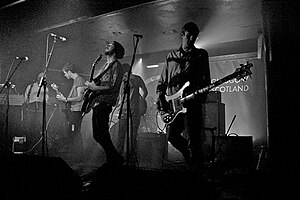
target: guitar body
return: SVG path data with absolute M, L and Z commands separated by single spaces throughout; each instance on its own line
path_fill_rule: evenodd
M 84 99 L 81 109 L 82 112 L 86 114 L 89 113 L 94 106 L 95 104 L 93 100 L 99 95 L 99 91 L 94 91 L 89 89 L 84 92 Z
M 178 115 L 181 113 L 185 113 L 186 112 L 186 108 L 184 108 L 180 100 L 181 99 L 183 98 L 184 91 L 190 84 L 190 82 L 186 82 L 182 88 L 176 93 L 174 95 L 166 96 L 165 95 L 167 101 L 169 105 L 169 111 L 167 112 L 161 112 L 160 116 L 161 116 L 162 121 L 167 124 L 168 124 L 172 123 L 177 116 Z
M 66 102 L 64 108 L 63 107 L 62 112 L 64 112 L 66 116 L 67 120 L 68 121 L 69 121 L 71 113 L 72 113 L 71 108 L 71 102 Z
M 86 114 L 89 113 L 92 108 L 91 101 L 92 103 L 91 98 L 92 94 L 93 96 L 93 91 L 88 89 L 88 91 L 87 89 L 84 93 L 84 99 L 81 109 L 82 112 Z

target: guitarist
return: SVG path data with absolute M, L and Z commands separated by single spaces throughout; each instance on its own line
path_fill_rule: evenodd
M 82 152 L 83 148 L 83 144 L 81 132 L 81 126 L 83 115 L 82 117 L 81 107 L 83 100 L 83 93 L 86 87 L 85 84 L 85 80 L 81 76 L 76 73 L 75 65 L 70 63 L 66 63 L 62 68 L 62 72 L 67 79 L 73 79 L 73 84 L 68 96 L 66 97 L 61 93 L 56 94 L 57 99 L 67 104 L 65 112 L 67 120 L 68 128 L 67 132 L 70 143 L 69 145 L 69 150 L 75 154 L 79 157 Z
M 106 62 L 92 81 L 85 82 L 88 89 L 98 93 L 99 95 L 93 99 L 92 118 L 93 137 L 103 148 L 106 155 L 106 159 L 107 163 L 114 165 L 122 165 L 124 162 L 124 158 L 117 151 L 114 146 L 110 136 L 109 129 L 109 116 L 112 111 L 112 107 L 115 106 L 119 92 L 121 83 L 122 82 L 123 72 L 122 64 L 117 60 L 123 58 L 125 51 L 122 45 L 118 41 L 114 41 L 106 44 L 105 52 L 104 53 L 106 56 Z
M 179 91 L 188 80 L 191 84 L 184 90 L 184 94 L 189 94 L 205 86 L 210 84 L 211 78 L 210 79 L 209 59 L 208 52 L 204 49 L 195 47 L 194 45 L 199 33 L 199 27 L 193 22 L 189 22 L 183 26 L 180 34 L 181 40 L 181 45 L 178 49 L 174 50 L 167 54 L 166 63 L 162 70 L 160 78 L 158 82 L 156 91 L 158 95 L 157 104 L 158 110 L 161 112 L 169 112 L 169 104 L 167 103 L 165 95 L 172 95 Z M 168 124 L 166 129 L 168 137 L 168 141 L 178 150 L 181 152 L 189 169 L 194 169 L 198 172 L 203 173 L 203 160 L 201 140 L 201 135 L 204 133 L 203 128 L 202 103 L 204 103 L 207 95 L 203 95 L 185 103 L 184 106 L 187 110 L 186 113 L 182 113 L 177 116 L 172 123 Z M 186 137 L 181 136 L 184 131 L 186 133 Z

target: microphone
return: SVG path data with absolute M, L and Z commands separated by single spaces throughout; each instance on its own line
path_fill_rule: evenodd
M 28 59 L 28 57 L 18 57 L 17 55 L 16 59 L 24 60 L 27 61 Z
M 144 35 L 139 34 L 136 34 L 132 35 L 138 38 L 141 38 L 142 40 L 143 36 Z
M 51 36 L 58 38 L 63 41 L 66 41 L 66 38 L 55 34 L 54 33 L 50 33 Z

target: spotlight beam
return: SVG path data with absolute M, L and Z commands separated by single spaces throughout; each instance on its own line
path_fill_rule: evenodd
M 14 2 L 10 4 L 4 6 L 0 8 L 0 10 L 13 6 L 20 3 L 25 2 L 25 0 L 21 0 Z

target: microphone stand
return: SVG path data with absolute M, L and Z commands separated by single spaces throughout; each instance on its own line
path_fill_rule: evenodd
M 42 86 L 43 88 L 43 95 L 42 114 L 42 156 L 44 156 L 45 142 L 45 138 L 48 136 L 45 134 L 47 130 L 46 129 L 46 92 L 47 86 L 46 88 L 47 83 L 46 79 L 46 75 L 49 65 L 50 61 L 54 48 L 55 45 L 57 41 L 56 37 L 53 38 L 53 44 L 51 48 L 49 54 L 48 52 L 48 48 L 49 38 L 50 34 L 48 34 L 47 38 L 46 57 L 46 62 L 45 69 L 43 73 L 43 77 L 41 77 L 39 85 L 39 89 L 37 95 L 37 97 L 39 97 L 41 90 Z M 47 153 L 48 155 L 48 150 Z
M 7 87 L 6 104 L 7 104 L 6 109 L 5 126 L 5 153 L 8 153 L 8 131 L 9 115 L 9 111 L 10 105 L 9 101 L 10 99 L 9 97 L 11 85 L 12 85 L 10 81 L 11 78 L 21 63 L 22 61 L 22 59 L 20 59 L 20 61 L 12 72 L 11 71 L 12 67 L 14 63 L 14 59 L 10 67 L 9 71 L 7 75 L 6 80 L 1 89 L 0 94 L 1 94 L 5 87 L 6 89 Z
M 131 123 L 131 130 L 133 130 L 132 123 L 132 119 L 130 105 L 130 82 L 129 84 L 131 74 L 132 72 L 132 68 L 135 58 L 136 50 L 138 45 L 139 39 L 139 37 L 136 37 L 136 42 L 134 47 L 134 51 L 130 67 L 127 73 L 128 73 L 126 82 L 125 83 L 122 102 L 121 105 L 119 115 L 119 119 L 120 119 L 122 112 L 123 104 L 124 106 L 125 96 L 126 96 L 127 103 L 126 101 L 127 109 L 126 107 L 127 112 L 127 121 L 126 119 L 127 125 L 127 133 L 126 131 L 127 136 L 126 143 L 126 165 L 129 166 L 129 157 L 130 151 L 129 153 L 130 147 L 129 149 L 130 142 L 129 137 L 130 139 L 130 133 L 129 135 L 130 129 L 130 121 Z M 135 36 L 136 35 L 132 36 L 135 37 Z

